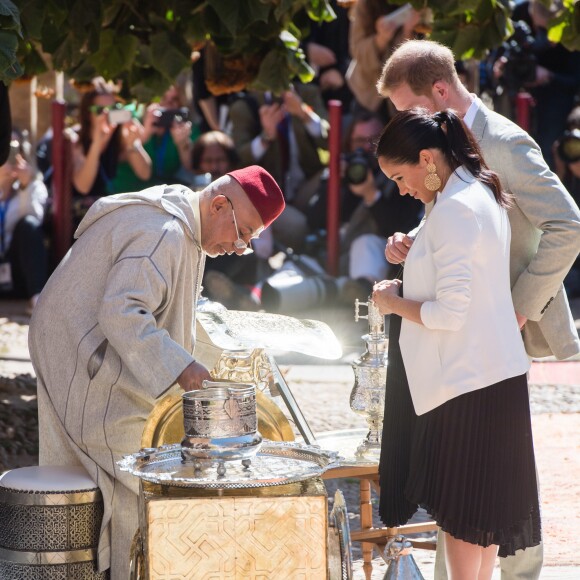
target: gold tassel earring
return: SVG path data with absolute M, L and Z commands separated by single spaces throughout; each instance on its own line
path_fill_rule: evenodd
M 441 181 L 440 177 L 436 174 L 436 167 L 434 163 L 429 163 L 426 168 L 428 173 L 425 178 L 424 183 L 427 190 L 432 191 L 438 191 L 441 186 Z

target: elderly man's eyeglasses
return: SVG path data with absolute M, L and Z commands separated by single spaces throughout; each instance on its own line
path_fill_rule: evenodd
M 243 250 L 243 255 L 245 255 L 253 253 L 253 249 L 243 240 L 238 227 L 234 209 L 234 207 L 230 199 L 226 196 L 225 196 L 230 205 L 232 210 L 232 214 L 236 231 L 238 237 L 233 244 L 236 250 Z

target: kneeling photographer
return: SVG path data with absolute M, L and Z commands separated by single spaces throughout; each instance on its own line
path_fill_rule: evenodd
M 352 302 L 356 298 L 367 299 L 374 282 L 388 277 L 389 266 L 384 254 L 387 237 L 398 231 L 408 231 L 418 224 L 423 207 L 419 201 L 399 194 L 396 184 L 385 177 L 378 166 L 374 153 L 374 142 L 384 127 L 378 116 L 366 112 L 356 114 L 345 133 L 344 148 L 345 152 L 341 165 L 342 176 L 341 197 L 341 248 L 340 273 L 347 276 L 349 281 L 341 286 L 341 299 L 345 302 Z M 327 182 L 323 181 L 308 214 L 309 225 L 314 230 L 326 230 L 326 200 Z

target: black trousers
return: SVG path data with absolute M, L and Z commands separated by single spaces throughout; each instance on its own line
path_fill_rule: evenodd
M 41 223 L 35 216 L 25 216 L 16 224 L 7 256 L 11 264 L 13 285 L 12 296 L 20 298 L 30 298 L 36 294 L 40 293 L 47 279 L 48 267 L 47 251 L 44 241 L 44 231 Z

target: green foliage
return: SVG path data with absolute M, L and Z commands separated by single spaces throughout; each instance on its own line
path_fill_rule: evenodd
M 0 0 L 0 80 L 6 84 L 22 75 L 22 68 L 16 57 L 20 37 L 22 39 L 22 33 L 18 8 L 9 0 Z
M 428 7 L 432 10 L 433 24 L 430 38 L 444 44 L 452 49 L 457 59 L 482 59 L 489 50 L 498 46 L 513 32 L 510 16 L 509 1 L 502 0 L 411 0 L 411 4 L 417 9 Z M 404 0 L 394 0 L 394 4 L 405 4 Z
M 568 48 L 572 50 L 580 50 L 580 1 L 564 0 L 564 11 L 551 22 L 551 27 L 549 31 L 549 39 L 553 42 L 560 42 Z
M 123 82 L 125 92 L 144 100 L 159 95 L 182 70 L 189 66 L 191 50 L 210 42 L 223 58 L 246 62 L 250 59 L 258 59 L 259 63 L 248 82 L 252 87 L 282 92 L 296 76 L 306 82 L 313 74 L 299 45 L 312 21 L 329 21 L 335 16 L 327 0 L 0 0 L 0 81 L 9 82 L 24 73 L 30 76 L 41 72 L 49 66 L 66 72 L 78 82 L 85 82 L 98 75 Z M 490 48 L 497 47 L 513 30 L 510 17 L 510 0 L 410 0 L 416 8 L 430 7 L 433 13 L 433 29 L 430 37 L 451 47 L 458 58 L 482 58 Z M 563 12 L 551 23 L 550 38 L 574 50 L 580 49 L 580 0 L 564 0 Z M 408 0 L 390 0 L 398 5 Z
M 5 81 L 22 74 L 19 63 L 23 66 L 27 75 L 37 74 L 47 69 L 47 61 L 55 70 L 63 70 L 81 84 L 98 75 L 114 80 L 122 80 L 126 92 L 143 99 L 160 94 L 191 62 L 191 51 L 210 41 L 223 58 L 246 59 L 256 54 L 262 62 L 254 83 L 279 91 L 284 90 L 295 76 L 305 80 L 313 76 L 298 45 L 306 27 L 296 24 L 317 20 L 330 20 L 335 17 L 327 0 L 31 0 L 0 0 L 0 63 Z M 22 20 L 23 38 L 19 41 L 20 28 L 19 13 Z

